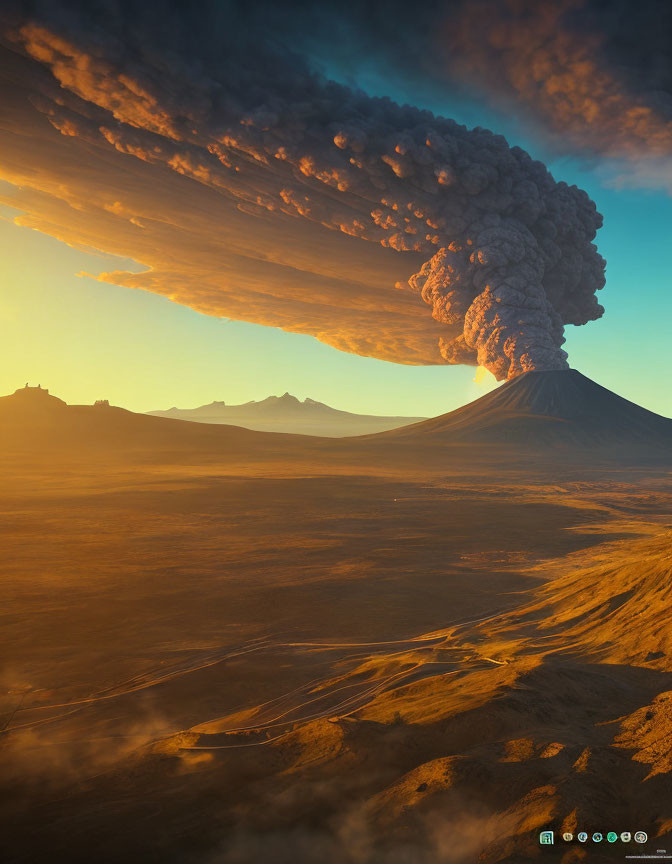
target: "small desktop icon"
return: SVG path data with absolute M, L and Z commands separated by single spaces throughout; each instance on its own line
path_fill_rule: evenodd
M 554 832 L 546 830 L 541 832 L 540 831 L 539 841 L 541 845 L 553 845 L 554 841 Z
M 620 836 L 621 842 L 625 843 L 629 843 L 631 841 L 632 837 L 631 833 L 629 832 L 622 832 Z
M 587 842 L 588 838 L 588 836 L 587 832 L 582 831 L 577 834 L 577 838 L 579 842 L 583 843 Z
M 596 843 L 600 843 L 603 839 L 603 835 L 599 832 L 595 832 L 592 836 L 592 841 Z
M 609 843 L 613 843 L 617 841 L 618 840 L 618 836 L 616 832 L 610 831 L 612 832 L 608 832 L 607 836 L 607 840 Z
M 648 839 L 648 835 L 642 831 L 637 831 L 634 836 L 635 842 L 641 844 L 645 844 Z
M 563 832 L 563 840 L 566 842 L 571 842 L 573 839 L 573 833 L 569 832 L 565 832 L 564 834 Z

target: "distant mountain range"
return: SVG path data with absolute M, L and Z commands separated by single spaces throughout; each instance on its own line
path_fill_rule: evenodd
M 394 429 L 426 419 L 421 417 L 363 415 L 339 410 L 309 398 L 301 401 L 289 393 L 279 397 L 272 396 L 260 401 L 252 401 L 238 405 L 228 405 L 220 400 L 192 409 L 173 408 L 146 412 L 150 415 L 201 423 L 234 425 L 258 431 L 267 431 L 330 437 L 346 437 L 377 433 Z

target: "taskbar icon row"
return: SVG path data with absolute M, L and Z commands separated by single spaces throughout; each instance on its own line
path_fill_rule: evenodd
M 594 843 L 601 843 L 605 838 L 608 843 L 615 843 L 619 840 L 624 843 L 629 843 L 633 840 L 639 844 L 645 844 L 648 840 L 648 836 L 646 832 L 640 831 L 635 832 L 634 835 L 629 832 L 621 832 L 620 835 L 612 831 L 607 833 L 606 837 L 600 832 L 595 832 L 590 835 L 584 831 L 580 831 L 575 835 L 571 832 L 563 832 L 561 836 L 564 842 L 571 842 L 575 839 L 581 843 L 586 843 L 590 841 Z M 555 832 L 551 830 L 545 830 L 540 832 L 539 841 L 541 845 L 553 845 L 555 841 Z

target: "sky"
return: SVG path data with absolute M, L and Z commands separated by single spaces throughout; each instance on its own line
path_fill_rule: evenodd
M 10 393 L 27 382 L 41 385 L 71 404 L 88 404 L 99 398 L 138 412 L 173 407 L 194 407 L 221 399 L 232 405 L 290 392 L 302 399 L 309 397 L 351 412 L 412 416 L 433 416 L 487 392 L 484 384 L 474 384 L 475 369 L 468 367 L 429 367 L 405 366 L 338 351 L 307 335 L 204 315 L 154 294 L 100 282 L 76 273 L 110 269 L 111 257 L 85 253 L 29 228 L 17 226 L 7 217 L 0 222 L 0 267 L 2 271 L 0 325 L 5 335 L 0 346 L 0 393 Z M 132 262 L 118 260 L 114 265 L 128 267 Z
M 26 206 L 16 186 L 3 182 L 4 201 L 17 204 L 0 209 L 0 393 L 8 393 L 27 382 L 43 386 L 70 403 L 89 403 L 102 397 L 135 411 L 195 406 L 219 399 L 233 404 L 289 391 L 300 398 L 311 397 L 342 409 L 364 413 L 435 416 L 487 392 L 497 383 L 490 373 L 478 374 L 472 365 L 405 365 L 341 350 L 310 335 L 220 316 L 209 295 L 198 296 L 194 309 L 150 288 L 135 284 L 129 274 L 143 274 L 145 259 L 105 253 L 113 249 L 135 249 L 122 235 L 104 251 L 85 247 L 83 226 L 72 237 L 36 219 L 22 219 Z M 672 281 L 669 259 L 672 199 L 663 182 L 632 182 L 632 159 L 624 175 L 619 161 L 581 152 L 556 153 L 544 135 L 480 94 L 465 96 L 435 82 L 430 86 L 387 73 L 362 55 L 360 64 L 327 58 L 323 64 L 328 77 L 402 103 L 410 102 L 471 126 L 480 125 L 505 135 L 510 145 L 517 144 L 544 161 L 555 178 L 584 188 L 605 218 L 597 237 L 598 250 L 607 262 L 606 285 L 599 298 L 606 311 L 600 319 L 565 330 L 571 366 L 618 393 L 664 415 L 672 416 L 671 366 L 666 344 L 672 312 Z M 195 199 L 175 189 L 176 208 L 183 208 L 185 218 L 195 212 Z M 253 321 L 264 317 L 254 310 Z M 134 160 L 126 152 L 119 159 Z

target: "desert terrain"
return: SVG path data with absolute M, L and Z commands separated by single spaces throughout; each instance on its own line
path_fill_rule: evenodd
M 403 430 L 345 441 L 275 434 L 144 416 L 109 407 L 68 406 L 43 393 L 18 393 L 0 400 L 2 591 L 0 639 L 0 833 L 5 861 L 380 864 L 622 860 L 634 847 L 567 844 L 540 849 L 538 831 L 648 831 L 653 848 L 672 847 L 672 635 L 669 624 L 672 565 L 672 459 L 665 439 L 669 422 L 588 391 L 577 377 L 543 381 L 527 373 L 528 390 L 505 386 L 468 409 Z

